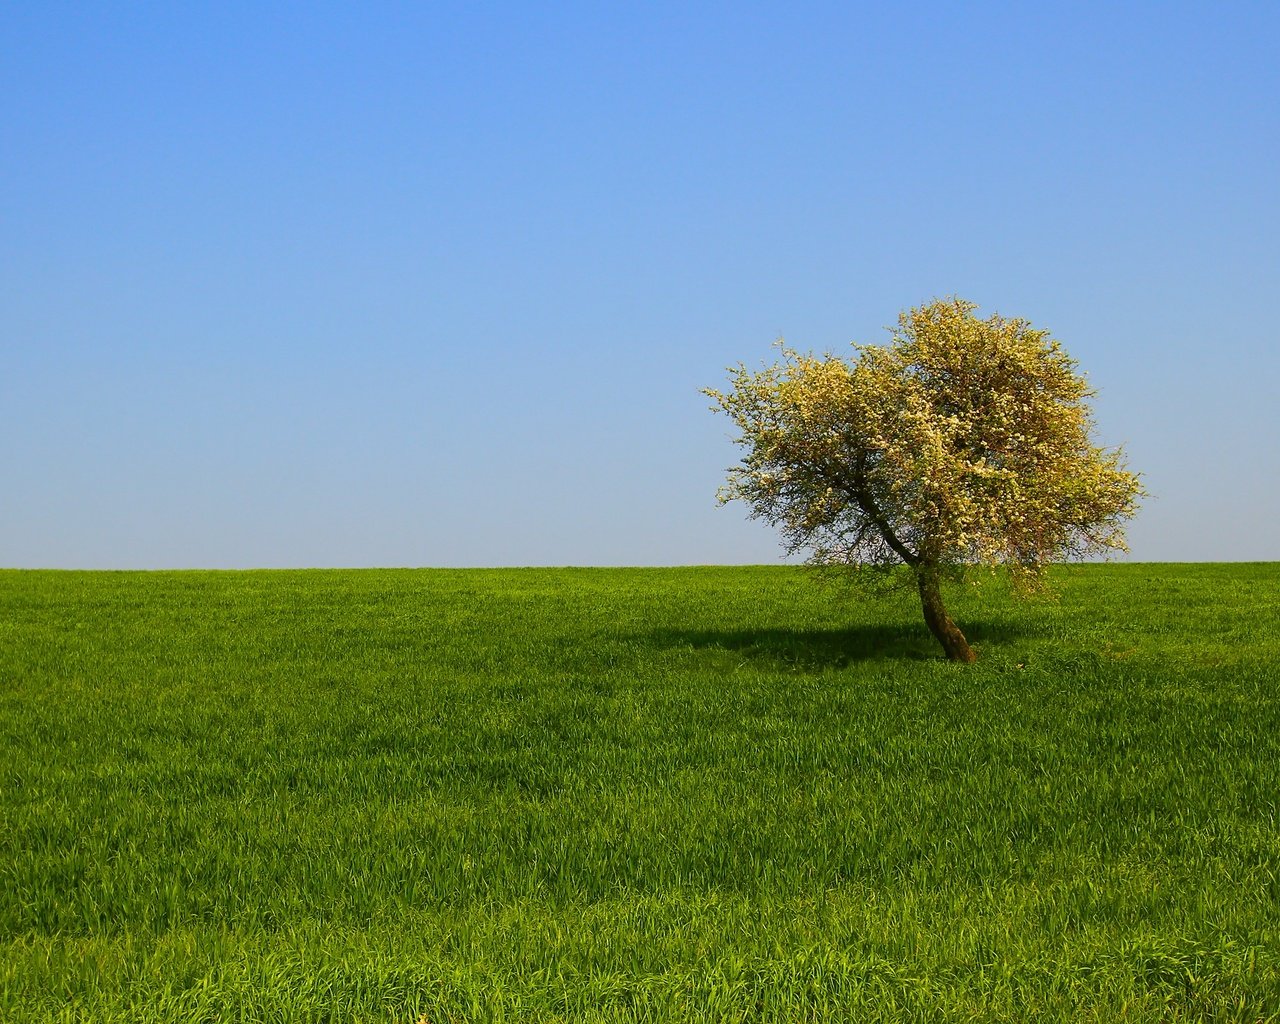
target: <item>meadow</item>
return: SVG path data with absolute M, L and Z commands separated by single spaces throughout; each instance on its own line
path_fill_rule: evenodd
M 0 572 L 0 1021 L 18 1022 L 909 1021 L 1280 1021 L 1280 565 L 1085 565 L 1054 570 L 1057 599 L 1019 604 L 995 583 L 952 592 L 950 609 L 980 653 L 973 667 L 945 662 L 908 596 L 870 599 L 818 585 L 799 568 L 271 571 L 253 572 Z

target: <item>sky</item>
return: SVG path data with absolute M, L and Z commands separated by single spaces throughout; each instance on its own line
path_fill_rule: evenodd
M 848 353 L 849 342 L 883 342 L 899 311 L 953 293 L 1052 331 L 1092 381 L 1099 443 L 1122 446 L 1151 495 L 1128 531 L 1134 561 L 1280 560 L 1280 5 L 1273 3 L 982 4 L 780 3 L 65 4 L 41 1 L 0 11 L 0 567 L 96 568 L 347 566 L 642 565 L 779 562 L 777 535 L 714 493 L 741 453 L 699 389 L 724 384 L 728 365 L 771 361 L 779 336 L 796 348 Z

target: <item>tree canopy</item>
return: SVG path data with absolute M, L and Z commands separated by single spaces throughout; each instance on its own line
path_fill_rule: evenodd
M 721 501 L 743 500 L 753 516 L 779 527 L 789 552 L 808 551 L 812 563 L 869 567 L 905 564 L 919 589 L 926 622 L 952 660 L 973 661 L 974 653 L 943 607 L 939 583 L 980 565 L 1004 567 L 1023 590 L 1038 586 L 1047 563 L 1124 549 L 1124 527 L 1143 493 L 1137 476 L 1126 469 L 1122 452 L 1094 445 L 1090 388 L 1058 341 L 1023 319 L 975 316 L 976 304 L 952 297 L 901 313 L 888 345 L 855 345 L 853 359 L 799 353 L 784 346 L 780 362 L 756 371 L 732 367 L 729 391 L 705 390 L 738 427 L 746 454 L 719 493 Z

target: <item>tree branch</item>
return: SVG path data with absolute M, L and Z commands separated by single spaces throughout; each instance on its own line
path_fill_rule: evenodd
M 896 535 L 887 520 L 878 508 L 866 486 L 862 458 L 860 455 L 852 480 L 846 479 L 838 470 L 832 474 L 835 485 L 846 492 L 875 526 L 887 545 L 908 565 L 914 567 L 920 564 L 921 558 L 909 549 Z

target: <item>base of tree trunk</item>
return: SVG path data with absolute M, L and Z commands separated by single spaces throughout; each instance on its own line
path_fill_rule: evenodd
M 947 614 L 941 596 L 938 577 L 930 573 L 923 573 L 917 578 L 924 617 L 929 629 L 940 644 L 949 660 L 964 663 L 973 663 L 977 656 L 968 643 L 962 632 Z

